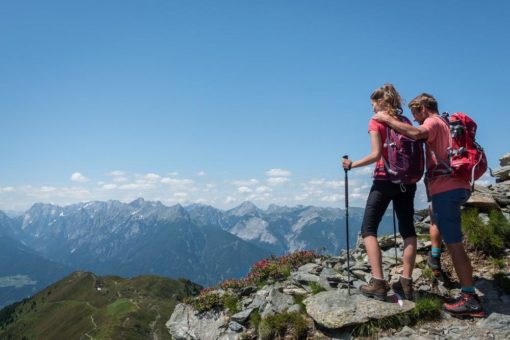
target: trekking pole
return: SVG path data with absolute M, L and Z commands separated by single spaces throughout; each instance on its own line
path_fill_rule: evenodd
M 347 260 L 348 282 L 348 295 L 350 295 L 350 266 L 349 233 L 349 217 L 348 206 L 349 208 L 348 201 L 348 169 L 344 169 L 345 173 L 345 209 L 346 231 L 346 236 L 347 256 Z M 344 155 L 342 159 L 348 159 L 348 155 Z
M 396 230 L 395 213 L 395 207 L 394 202 L 392 202 L 393 218 L 393 227 L 394 233 L 395 251 L 395 263 L 396 267 L 398 265 L 397 260 L 397 243 Z

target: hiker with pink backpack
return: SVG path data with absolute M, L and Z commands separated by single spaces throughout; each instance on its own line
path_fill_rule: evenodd
M 426 162 L 427 172 L 425 180 L 427 192 L 431 206 L 431 215 L 432 223 L 431 227 L 432 251 L 427 262 L 431 266 L 439 264 L 440 244 L 441 237 L 445 242 L 461 285 L 461 295 L 453 301 L 444 304 L 444 309 L 453 315 L 461 316 L 484 317 L 485 313 L 478 297 L 475 291 L 471 263 L 462 243 L 461 220 L 461 205 L 466 202 L 469 197 L 475 179 L 479 178 L 487 168 L 487 162 L 483 150 L 474 140 L 477 125 L 465 114 L 457 113 L 448 118 L 439 116 L 437 100 L 431 95 L 423 93 L 412 100 L 408 105 L 416 122 L 420 123 L 420 128 L 402 122 L 384 112 L 376 112 L 373 119 L 390 127 L 400 133 L 416 140 L 424 140 L 426 144 Z
M 371 268 L 372 277 L 369 283 L 360 287 L 361 292 L 366 296 L 380 300 L 385 300 L 389 290 L 389 286 L 383 275 L 381 253 L 377 238 L 377 231 L 382 218 L 390 202 L 393 202 L 393 208 L 399 223 L 399 232 L 404 240 L 403 263 L 403 271 L 399 281 L 394 283 L 391 288 L 396 292 L 408 299 L 413 299 L 412 274 L 415 264 L 417 241 L 414 223 L 414 198 L 416 190 L 416 184 L 423 176 L 424 162 L 422 142 L 411 139 L 390 128 L 385 124 L 370 118 L 368 128 L 371 144 L 371 152 L 360 160 L 354 161 L 345 158 L 342 163 L 343 167 L 346 171 L 371 164 L 376 163 L 373 176 L 374 180 L 367 201 L 361 231 Z M 380 112 L 394 120 L 406 125 L 412 126 L 410 121 L 402 115 L 402 99 L 392 84 L 386 84 L 374 91 L 370 97 L 374 113 Z

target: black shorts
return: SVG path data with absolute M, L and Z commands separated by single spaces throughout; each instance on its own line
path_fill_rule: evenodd
M 416 236 L 414 224 L 414 198 L 416 190 L 416 184 L 406 185 L 395 184 L 389 181 L 381 180 L 375 180 L 372 186 L 368 197 L 361 230 L 362 237 L 371 236 L 377 236 L 378 227 L 387 208 L 390 202 L 393 201 L 396 215 L 398 219 L 399 232 L 404 239 L 409 237 Z

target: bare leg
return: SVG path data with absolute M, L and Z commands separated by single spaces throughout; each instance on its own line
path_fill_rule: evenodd
M 448 244 L 447 243 L 447 247 L 450 253 L 454 267 L 462 287 L 472 287 L 473 285 L 472 268 L 470 260 L 466 253 L 462 242 L 458 242 L 460 243 Z
M 379 279 L 384 279 L 382 268 L 382 258 L 380 248 L 376 236 L 366 236 L 364 239 L 365 248 L 366 248 L 369 261 L 371 266 L 372 276 Z
M 441 235 L 433 216 L 432 208 L 429 205 L 429 213 L 431 221 L 429 231 L 431 242 L 431 246 L 434 248 L 441 248 L 442 242 Z
M 407 278 L 411 278 L 415 263 L 417 247 L 417 239 L 414 235 L 413 237 L 409 237 L 404 240 L 403 264 L 403 271 L 402 276 Z

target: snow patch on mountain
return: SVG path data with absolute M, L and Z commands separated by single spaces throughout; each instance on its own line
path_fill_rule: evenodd
M 232 228 L 230 232 L 244 240 L 259 240 L 266 243 L 272 244 L 276 244 L 277 240 L 267 229 L 269 225 L 266 221 L 260 218 L 255 217 L 245 221 L 239 222 Z

